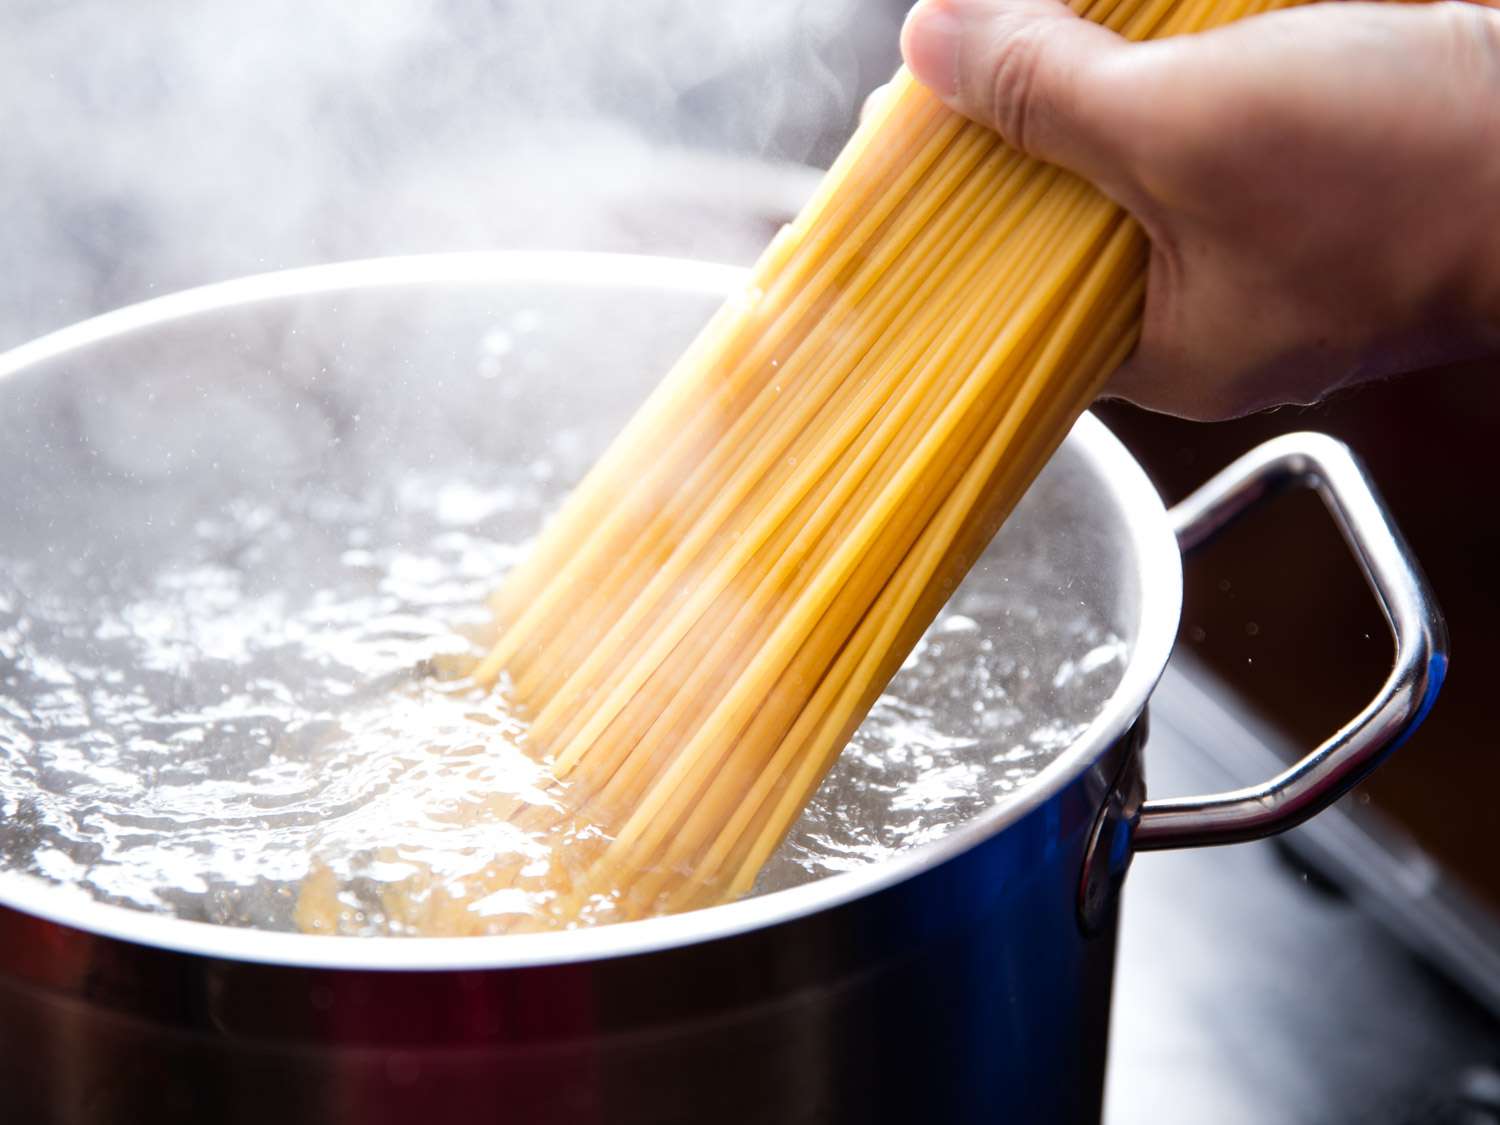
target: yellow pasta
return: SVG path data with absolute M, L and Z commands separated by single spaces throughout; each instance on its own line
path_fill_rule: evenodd
M 604 901 L 602 917 L 626 918 L 711 904 L 744 894 L 918 636 L 1136 338 L 1144 292 L 1145 242 L 1135 223 L 1085 182 L 1010 150 L 994 134 L 951 113 L 902 71 L 797 220 L 765 252 L 746 287 L 724 306 L 568 501 L 494 599 L 500 638 L 474 675 L 485 686 L 505 675 L 517 706 L 530 720 L 530 746 L 559 780 L 559 808 L 515 813 L 527 829 L 558 832 L 558 857 L 543 877 L 550 905 L 527 925 L 571 925 Z M 1285 4 L 1282 0 L 1096 0 L 1078 10 L 1134 39 L 1190 32 Z M 386 906 L 418 933 L 479 932 L 491 926 L 466 908 L 476 899 L 521 880 L 516 864 L 497 863 L 459 887 L 393 889 Z

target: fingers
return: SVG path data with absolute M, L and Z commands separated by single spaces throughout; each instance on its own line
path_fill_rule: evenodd
M 1010 144 L 1040 159 L 1063 166 L 1099 182 L 1116 179 L 1115 136 L 1120 89 L 1112 77 L 1112 63 L 1131 48 L 1111 31 L 1078 17 L 1059 0 L 922 0 L 911 12 L 902 33 L 903 54 L 913 74 L 954 109 L 998 131 Z

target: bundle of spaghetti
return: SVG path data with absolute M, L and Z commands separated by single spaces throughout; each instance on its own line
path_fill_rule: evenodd
M 725 304 L 553 519 L 494 599 L 500 637 L 473 676 L 483 686 L 500 682 L 529 721 L 529 745 L 559 779 L 557 806 L 511 810 L 517 822 L 539 833 L 564 824 L 569 841 L 543 878 L 552 895 L 544 925 L 570 925 L 593 903 L 608 901 L 619 918 L 714 904 L 746 892 L 876 698 L 975 558 L 1137 338 L 1144 295 L 1145 239 L 1133 220 L 1081 179 L 1017 153 L 991 132 L 952 113 L 902 71 L 799 217 L 768 247 L 743 290 Z M 1078 0 L 1078 11 L 1134 40 L 1195 31 L 1287 4 L 1287 0 Z M 460 932 L 480 926 L 465 905 L 519 878 L 516 864 L 502 864 L 404 914 L 420 932 Z

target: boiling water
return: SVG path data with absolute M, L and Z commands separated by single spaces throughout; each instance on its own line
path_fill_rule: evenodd
M 0 416 L 0 692 L 0 868 L 28 872 L 112 903 L 229 924 L 289 929 L 309 871 L 330 876 L 346 933 L 402 932 L 381 890 L 428 870 L 441 882 L 463 881 L 502 855 L 544 863 L 551 843 L 513 827 L 514 806 L 555 800 L 547 772 L 524 752 L 524 732 L 499 697 L 475 694 L 460 675 L 492 638 L 485 601 L 550 512 L 705 316 L 703 299 L 666 301 L 659 292 L 564 289 L 553 295 L 530 283 L 516 290 L 363 292 L 235 311 L 111 350 L 111 362 L 5 384 Z M 755 888 L 762 893 L 868 864 L 929 840 L 1014 793 L 1081 733 L 1119 683 L 1127 648 L 1106 622 L 1131 616 L 1110 583 L 1120 570 L 1118 533 L 1091 467 L 1066 455 L 1047 469 L 872 712 Z M 501 926 L 537 905 L 504 891 L 479 907 Z
M 547 773 L 518 747 L 519 726 L 496 697 L 477 696 L 452 674 L 481 651 L 490 626 L 483 600 L 517 558 L 526 533 L 563 490 L 554 465 L 542 460 L 484 482 L 406 475 L 398 486 L 361 492 L 306 486 L 283 504 L 235 503 L 190 528 L 191 548 L 170 566 L 138 582 L 60 582 L 34 561 L 7 560 L 0 578 L 0 862 L 78 888 L 108 902 L 230 924 L 289 928 L 300 882 L 315 855 L 339 878 L 351 933 L 400 930 L 381 914 L 379 884 L 407 877 L 417 862 L 455 880 L 509 851 L 540 858 L 540 844 L 485 812 L 502 794 L 546 802 Z M 1125 648 L 1053 574 L 1041 542 L 1006 530 L 1004 551 L 971 577 L 908 660 L 759 881 L 761 893 L 867 864 L 931 839 L 1018 789 L 1081 732 L 1119 681 Z M 526 913 L 525 902 L 489 903 L 497 914 Z

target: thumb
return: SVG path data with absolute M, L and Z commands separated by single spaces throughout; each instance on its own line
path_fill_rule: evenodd
M 909 15 L 902 33 L 902 52 L 913 75 L 953 109 L 996 130 L 1009 144 L 1039 159 L 1062 166 L 1088 178 L 1105 183 L 1116 178 L 1112 119 L 1116 92 L 1111 88 L 1109 63 L 1128 50 L 1127 42 L 1107 29 L 1077 16 L 1060 0 L 921 0 Z

